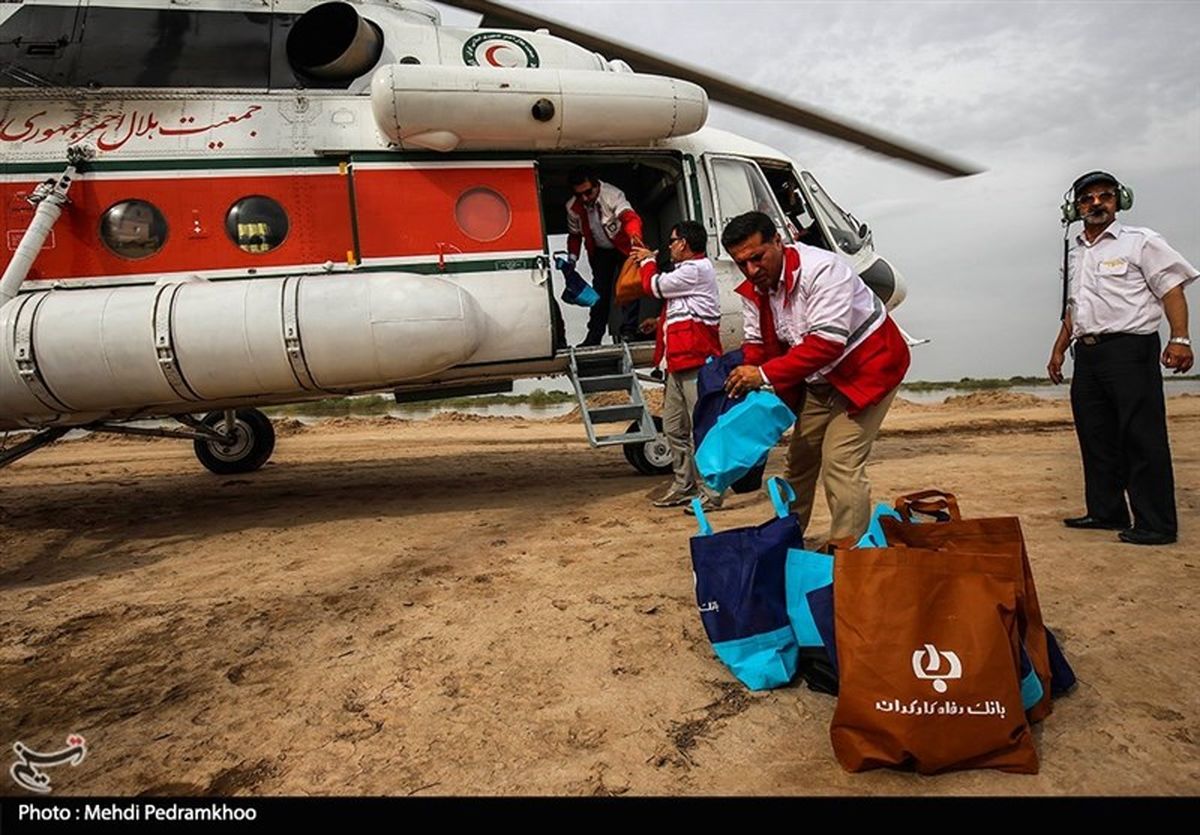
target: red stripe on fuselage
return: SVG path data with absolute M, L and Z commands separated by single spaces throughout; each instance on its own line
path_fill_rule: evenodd
M 536 178 L 533 168 L 493 168 L 403 167 L 399 168 L 367 168 L 355 171 L 355 189 L 360 244 L 363 258 L 394 257 L 446 254 L 542 250 L 543 242 Z M 458 226 L 455 213 L 459 198 L 471 189 L 484 186 L 502 196 L 511 210 L 511 221 L 502 236 L 490 241 L 473 240 Z
M 28 280 L 66 280 L 83 277 L 109 277 L 152 280 L 166 273 L 312 266 L 327 262 L 344 263 L 354 244 L 348 179 L 335 169 L 320 173 L 308 173 L 201 176 L 77 178 L 70 189 L 70 201 L 29 273 Z M 543 250 L 543 240 L 536 175 L 532 167 L 367 167 L 353 174 L 361 258 L 413 257 Z M 117 255 L 100 241 L 102 215 L 118 202 L 137 199 L 151 203 L 166 217 L 167 239 L 158 253 L 134 261 Z M 243 251 L 226 232 L 226 215 L 238 200 L 257 194 L 275 199 L 288 213 L 289 230 L 285 241 L 267 253 Z M 502 236 L 484 242 L 470 237 L 458 226 L 454 212 L 462 194 L 481 185 L 501 195 L 511 210 L 511 220 Z M 24 199 L 40 180 L 32 177 L 29 181 L 0 183 L 0 206 L 4 206 L 6 239 L 0 246 L 0 267 L 6 264 L 35 211 Z
M 346 177 L 333 173 L 290 176 L 232 176 L 126 179 L 77 179 L 70 188 L 70 203 L 54 227 L 54 246 L 40 252 L 28 276 L 30 280 L 68 279 L 83 276 L 124 276 L 243 268 L 247 269 L 343 261 L 353 245 Z M 146 201 L 157 207 L 167 221 L 167 239 L 158 253 L 134 261 L 117 255 L 101 242 L 99 231 L 103 214 L 116 203 L 133 199 Z M 271 197 L 287 211 L 289 227 L 285 241 L 267 253 L 250 253 L 239 248 L 226 232 L 226 215 L 239 199 L 255 195 Z M 34 210 L 23 198 L 37 182 L 0 184 L 6 213 L 8 246 L 2 258 L 7 262 L 19 231 L 28 225 Z

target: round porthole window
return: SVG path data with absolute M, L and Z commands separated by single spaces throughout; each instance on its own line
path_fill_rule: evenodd
M 100 226 L 100 237 L 107 248 L 118 256 L 133 260 L 146 258 L 159 252 L 166 242 L 168 231 L 166 220 L 158 208 L 148 202 L 136 199 L 119 202 L 108 209 L 102 216 Z
M 488 187 L 476 186 L 465 191 L 460 195 L 455 208 L 455 220 L 461 231 L 469 237 L 477 241 L 486 242 L 493 241 L 503 236 L 509 229 L 511 222 L 511 210 L 507 200 L 498 192 Z
M 231 241 L 245 252 L 260 254 L 272 251 L 283 243 L 287 236 L 289 228 L 288 216 L 282 206 L 272 198 L 256 195 L 243 198 L 232 205 L 226 216 L 226 231 Z

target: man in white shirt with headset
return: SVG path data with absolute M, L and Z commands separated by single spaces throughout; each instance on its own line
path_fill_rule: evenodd
M 1086 514 L 1063 521 L 1070 528 L 1119 530 L 1120 541 L 1144 545 L 1164 545 L 1177 541 L 1177 526 L 1172 465 L 1167 432 L 1164 394 L 1159 364 L 1185 374 L 1193 364 L 1184 289 L 1199 273 L 1154 230 L 1120 224 L 1115 214 L 1132 206 L 1132 192 L 1108 172 L 1092 171 L 1078 178 L 1064 197 L 1063 216 L 1065 225 L 1082 218 L 1085 227 L 1075 237 L 1064 261 L 1066 287 L 1063 320 L 1046 369 L 1052 382 L 1061 383 L 1066 350 L 1073 344 L 1074 369 L 1071 384 L 1071 404 L 1083 462 Z M 1164 313 L 1171 330 L 1164 350 L 1158 332 Z

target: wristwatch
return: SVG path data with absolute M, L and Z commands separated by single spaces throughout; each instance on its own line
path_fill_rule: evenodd
M 1186 337 L 1171 337 L 1169 340 L 1169 344 L 1177 344 L 1189 347 L 1191 346 L 1191 342 L 1190 338 Z

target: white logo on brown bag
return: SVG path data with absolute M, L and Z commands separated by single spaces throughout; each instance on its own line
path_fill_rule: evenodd
M 944 651 L 940 652 L 931 644 L 925 644 L 923 649 L 915 651 L 912 656 L 912 666 L 914 674 L 920 680 L 933 680 L 933 689 L 938 693 L 946 693 L 947 687 L 946 679 L 960 679 L 962 675 L 962 667 L 959 657 L 952 651 Z M 948 672 L 941 672 L 943 658 L 948 666 Z M 923 658 L 928 655 L 928 664 L 923 663 Z

